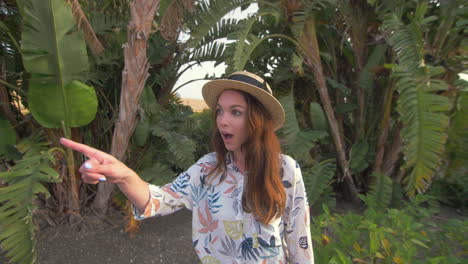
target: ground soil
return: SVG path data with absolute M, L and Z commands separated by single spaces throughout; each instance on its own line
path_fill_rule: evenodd
M 189 210 L 184 209 L 171 215 L 139 221 L 139 228 L 133 237 L 125 231 L 126 221 L 121 214 L 114 214 L 103 223 L 99 224 L 94 228 L 87 228 L 79 232 L 65 227 L 58 230 L 48 230 L 39 234 L 37 246 L 37 256 L 39 264 L 67 264 L 84 263 L 88 264 L 101 263 L 123 264 L 136 263 L 142 264 L 159 263 L 197 263 L 198 259 L 193 249 L 191 241 L 191 214 Z
M 78 263 L 95 264 L 107 263 L 114 264 L 122 264 L 137 263 L 141 264 L 152 263 L 174 263 L 178 264 L 193 263 L 198 263 L 198 259 L 193 249 L 191 241 L 191 212 L 183 208 L 182 210 L 171 215 L 140 221 L 139 228 L 134 237 L 124 231 L 127 221 L 120 212 L 113 212 L 100 224 L 89 225 L 80 231 L 72 227 L 47 228 L 38 232 L 37 247 L 37 264 L 74 264 Z M 467 221 L 468 217 L 464 216 L 452 209 L 443 207 L 437 216 L 438 220 L 446 220 L 452 217 Z M 353 212 L 358 213 L 362 209 L 349 203 L 343 203 L 335 209 L 338 213 Z M 0 255 L 0 263 L 8 263 L 5 259 Z

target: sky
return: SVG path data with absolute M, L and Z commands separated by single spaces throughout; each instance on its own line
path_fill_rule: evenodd
M 192 80 L 204 78 L 207 74 L 211 76 L 213 73 L 216 77 L 220 77 L 224 73 L 227 66 L 223 63 L 218 65 L 214 67 L 215 62 L 205 62 L 200 65 L 195 65 L 190 69 L 183 73 L 176 83 L 174 88 L 176 88 L 185 83 Z M 201 92 L 201 90 L 204 84 L 210 80 L 198 80 L 185 85 L 179 89 L 177 91 L 181 98 L 186 98 L 203 99 Z M 258 7 L 255 5 L 250 5 L 247 9 L 241 12 L 240 8 L 233 11 L 223 18 L 239 18 L 239 19 L 247 17 L 248 15 L 257 11 Z

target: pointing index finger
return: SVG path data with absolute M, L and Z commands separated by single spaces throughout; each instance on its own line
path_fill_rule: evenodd
M 64 138 L 60 138 L 60 143 L 64 146 L 79 152 L 83 154 L 89 158 L 94 158 L 100 162 L 101 164 L 104 159 L 104 156 L 109 155 L 106 153 L 101 151 L 83 144 Z

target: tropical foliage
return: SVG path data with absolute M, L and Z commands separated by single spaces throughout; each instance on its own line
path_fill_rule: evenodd
M 47 143 L 42 142 L 43 138 L 36 136 L 21 140 L 16 146 L 17 151 L 22 154 L 22 156 L 8 172 L 0 172 L 0 179 L 6 186 L 0 188 L 0 246 L 7 252 L 6 255 L 12 262 L 19 263 L 31 263 L 35 261 L 35 235 L 36 227 L 33 222 L 33 213 L 37 207 L 36 196 L 39 195 L 50 196 L 49 192 L 42 183 L 55 183 L 60 181 L 59 175 L 56 170 L 56 162 L 53 152 L 59 149 L 49 149 Z
M 323 147 L 316 151 L 313 139 L 305 137 L 298 130 L 297 122 L 289 118 L 284 127 L 286 146 L 300 146 L 301 154 L 309 152 L 313 160 L 326 159 L 328 155 L 335 156 L 341 171 L 336 177 L 337 183 L 344 182 L 352 198 L 359 192 L 366 192 L 369 188 L 372 173 L 382 173 L 403 186 L 408 197 L 427 190 L 442 161 L 445 144 L 448 134 L 449 114 L 457 111 L 452 104 L 460 96 L 459 76 L 467 53 L 463 49 L 463 35 L 466 30 L 460 26 L 466 24 L 466 1 L 344 1 L 278 1 L 268 4 L 258 1 L 259 12 L 249 19 L 231 35 L 236 41 L 230 44 L 226 53 L 231 49 L 250 55 L 248 63 L 242 56 L 230 56 L 232 69 L 254 69 L 275 77 L 270 79 L 279 95 L 294 89 L 294 102 L 301 128 L 307 130 L 321 124 L 323 119 L 313 120 L 310 112 L 318 110 L 326 116 L 328 136 L 318 142 L 333 147 L 333 151 Z M 271 58 L 272 50 L 283 54 Z M 291 108 L 285 103 L 286 111 L 293 114 Z M 272 59 L 280 60 L 282 64 L 271 63 Z
M 164 185 L 209 150 L 211 111 L 193 113 L 191 109 L 181 104 L 175 95 L 177 79 L 192 66 L 205 61 L 226 62 L 226 73 L 244 69 L 264 75 L 285 108 L 287 119 L 279 133 L 284 151 L 300 162 L 310 202 L 315 213 L 336 203 L 337 199 L 350 199 L 358 203 L 363 200 L 369 208 L 363 215 L 334 215 L 327 210 L 315 221 L 314 230 L 319 263 L 383 262 L 408 263 L 443 263 L 454 260 L 458 251 L 448 249 L 443 244 L 462 241 L 453 230 L 467 227 L 464 223 L 450 223 L 438 228 L 425 218 L 430 211 L 409 212 L 420 207 L 420 193 L 429 192 L 444 204 L 466 210 L 468 187 L 467 82 L 458 76 L 466 70 L 468 7 L 467 0 L 395 0 L 279 0 L 269 1 L 235 0 L 160 0 L 148 34 L 133 34 L 128 25 L 133 23 L 128 0 L 85 1 L 69 0 L 6 0 L 0 4 L 0 175 L 21 175 L 14 179 L 9 176 L 0 180 L 0 213 L 2 217 L 0 235 L 2 246 L 15 261 L 35 259 L 30 253 L 34 246 L 34 228 L 31 219 L 35 203 L 47 209 L 57 224 L 78 223 L 85 211 L 106 212 L 112 198 L 122 205 L 126 204 L 119 193 L 112 195 L 111 185 L 88 186 L 82 183 L 76 172 L 84 157 L 70 153 L 57 156 L 63 166 L 52 166 L 51 150 L 58 146 L 58 138 L 65 136 L 108 152 L 119 147 L 123 159 L 148 182 Z M 129 70 L 121 46 L 133 43 L 129 35 L 145 43 L 147 66 Z M 127 103 L 133 126 L 128 126 L 127 141 L 115 139 L 116 122 Z M 123 95 L 129 74 L 138 74 L 141 96 Z M 225 18 L 226 14 L 237 8 L 244 9 L 255 6 L 257 10 L 245 17 Z M 17 222 L 17 231 L 5 232 L 4 226 L 19 217 L 27 222 Z M 435 234 L 426 230 L 442 230 L 448 235 L 436 243 Z M 349 240 L 339 242 L 342 232 L 352 233 Z M 393 209 L 408 199 L 412 206 Z M 16 201 L 5 193 L 18 192 Z M 51 194 L 47 198 L 43 195 L 35 196 L 38 191 Z M 393 232 L 408 232 L 407 236 L 397 236 Z M 44 168 L 46 174 L 37 173 L 38 168 Z M 53 181 L 43 187 L 40 181 Z M 424 260 L 418 257 L 425 254 L 429 257 Z M 18 241 L 28 241 L 19 247 Z M 425 247 L 435 247 L 430 253 Z M 391 254 L 400 258 L 390 260 Z
M 411 263 L 420 264 L 425 263 L 454 264 L 463 262 L 460 256 L 464 255 L 466 250 L 466 234 L 468 230 L 468 221 L 453 220 L 441 222 L 435 222 L 431 216 L 438 212 L 438 207 L 425 208 L 422 204 L 431 200 L 419 194 L 412 202 L 398 209 L 369 207 L 363 214 L 349 213 L 342 215 L 335 213 L 331 213 L 328 207 L 324 206 L 324 214 L 313 218 L 312 233 L 316 263 L 341 264 L 364 263 Z M 366 201 L 372 201 L 372 197 L 367 197 Z

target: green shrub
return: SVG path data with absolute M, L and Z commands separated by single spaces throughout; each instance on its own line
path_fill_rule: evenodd
M 352 213 L 342 215 L 330 212 L 327 206 L 324 206 L 324 213 L 314 219 L 311 229 L 314 245 L 315 262 L 323 264 L 382 263 L 394 263 L 399 264 L 408 263 L 415 264 L 462 263 L 462 258 L 467 251 L 468 221 L 452 220 L 442 222 L 435 220 L 434 216 L 438 209 L 432 206 L 425 208 L 422 203 L 432 202 L 426 197 L 420 195 L 400 209 L 376 210 L 370 207 L 361 215 Z

